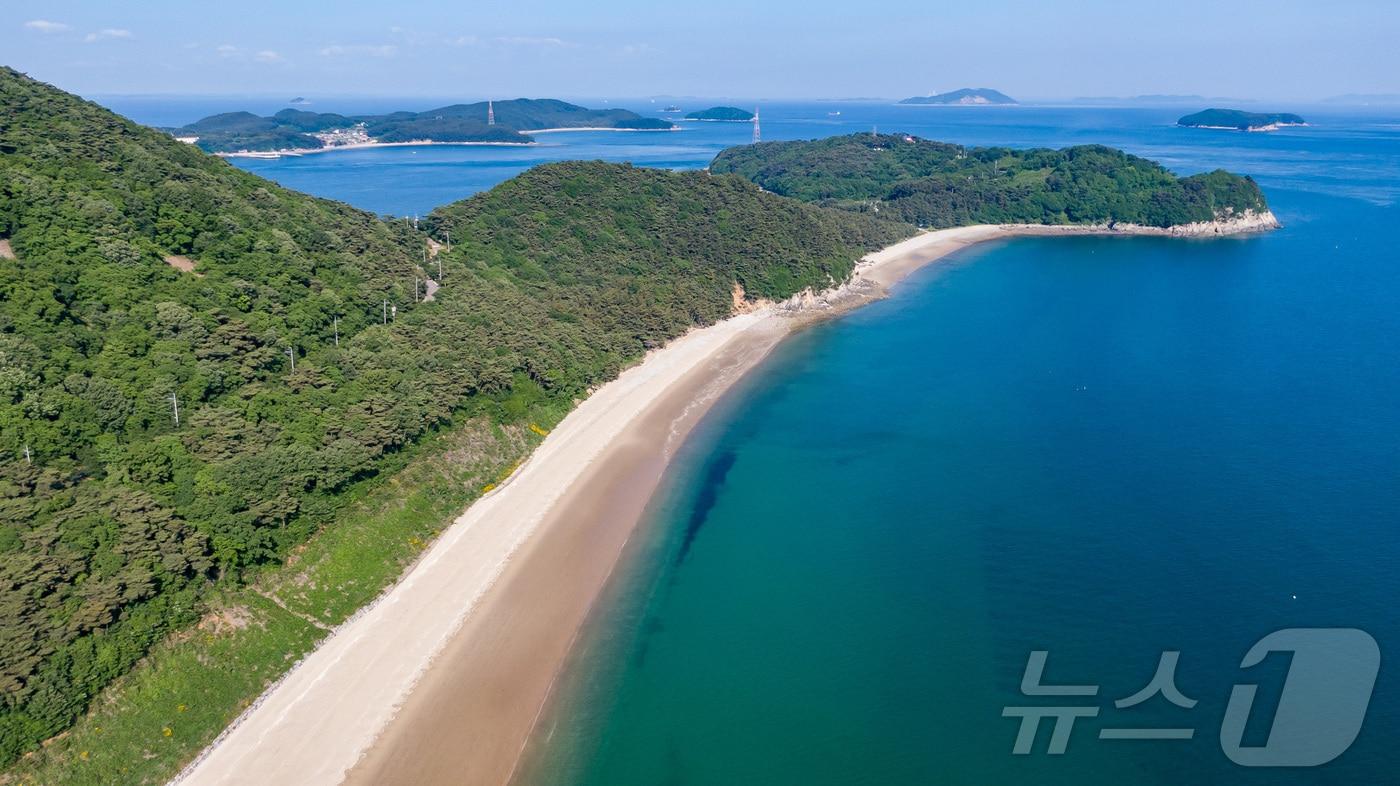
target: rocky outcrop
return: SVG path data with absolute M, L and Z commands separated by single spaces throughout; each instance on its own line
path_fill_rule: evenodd
M 1175 225 L 1170 227 L 1158 227 L 1127 223 L 1064 225 L 1035 225 L 1025 224 L 1003 225 L 1006 229 L 1021 234 L 1048 235 L 1109 235 L 1113 234 L 1180 237 L 1215 237 L 1265 232 L 1280 228 L 1281 224 L 1273 213 L 1267 209 L 1262 211 L 1247 210 L 1240 214 L 1222 213 L 1214 221 Z
M 1218 216 L 1215 221 L 1186 224 L 1164 228 L 1129 225 L 1124 226 L 1122 230 L 1140 234 L 1157 234 L 1179 237 L 1220 236 L 1264 232 L 1280 228 L 1281 224 L 1272 212 L 1267 209 L 1261 212 L 1249 210 L 1237 215 L 1227 214 Z

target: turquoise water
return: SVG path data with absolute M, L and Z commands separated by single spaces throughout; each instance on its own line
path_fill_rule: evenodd
M 1400 223 L 1400 117 L 1304 111 L 1317 125 L 1263 136 L 1173 129 L 1178 110 L 1022 108 L 978 111 L 797 104 L 763 108 L 767 138 L 806 137 L 868 129 L 870 124 L 958 142 L 1023 146 L 1103 142 L 1158 159 L 1182 173 L 1223 167 L 1256 175 L 1287 228 L 1263 237 L 1218 241 L 1070 238 L 1020 240 L 972 248 L 915 275 L 886 300 L 795 336 L 721 402 L 686 443 L 578 648 L 522 776 L 523 783 L 619 786 L 631 784 L 1394 783 L 1400 731 L 1400 691 L 1389 660 L 1400 644 L 1400 262 L 1392 235 Z M 712 124 L 673 134 L 564 134 L 537 150 L 465 148 L 399 149 L 239 163 L 286 184 L 388 213 L 413 214 L 480 189 L 544 159 L 587 157 L 675 167 L 701 167 L 717 148 L 747 139 L 748 127 Z M 1285 627 L 1362 627 L 1378 640 L 1384 661 L 1365 727 L 1346 755 L 1316 770 L 1248 770 L 1229 763 L 1217 739 L 1227 697 L 1237 681 L 1264 686 L 1246 743 L 1263 744 L 1286 661 L 1240 671 L 1242 654 L 1266 633 Z M 1045 756 L 1045 729 L 1032 756 L 1012 756 L 1018 721 L 1002 716 L 1003 706 L 1057 703 L 1020 696 L 1018 685 L 1031 650 L 1050 651 L 1047 682 L 1102 685 L 1099 698 L 1062 702 L 1103 707 L 1100 717 L 1077 723 L 1065 756 Z M 1148 684 L 1162 650 L 1181 650 L 1176 685 L 1198 704 L 1188 712 L 1158 698 L 1127 711 L 1111 705 Z M 1098 729 L 1121 726 L 1194 727 L 1192 741 L 1099 741 Z
M 570 668 L 521 782 L 542 784 L 1337 783 L 1393 782 L 1400 725 L 1396 682 L 1385 658 L 1400 650 L 1400 362 L 1400 271 L 1394 245 L 1397 135 L 1393 130 L 1320 142 L 1317 137 L 1207 137 L 1178 151 L 1186 169 L 1253 164 L 1287 228 L 1264 237 L 1210 242 L 1145 239 L 1026 239 L 975 248 L 916 275 L 888 300 L 798 335 L 714 412 L 688 444 Z M 1244 673 L 1240 657 L 1265 634 L 1286 627 L 1359 627 L 1380 642 L 1384 663 L 1365 727 L 1348 753 L 1312 770 L 1248 770 L 1228 761 L 1218 739 L 1225 703 L 1235 682 L 1264 685 L 1245 743 L 1263 745 L 1287 663 L 1275 659 Z M 1049 682 L 1101 685 L 1101 711 L 1099 718 L 1079 722 L 1065 756 L 1045 756 L 1046 729 L 1031 756 L 1012 756 L 1018 721 L 1001 715 L 1005 705 L 1055 704 L 1018 694 L 1031 650 L 1050 651 Z M 1111 706 L 1149 683 L 1162 650 L 1182 651 L 1176 685 L 1199 704 L 1187 712 L 1159 699 L 1129 710 Z M 1098 729 L 1123 726 L 1194 727 L 1191 741 L 1100 741 Z
M 1375 783 L 1393 777 L 1399 720 L 1394 679 L 1384 666 L 1365 729 L 1352 750 L 1331 765 L 1305 772 L 1244 770 L 1227 762 L 1217 738 L 1225 701 L 1234 682 L 1280 683 L 1278 663 L 1243 675 L 1237 665 L 1250 644 L 1278 628 L 1355 626 L 1371 632 L 1386 653 L 1400 650 L 1394 602 L 1400 594 L 1400 307 L 1400 283 L 1384 228 L 1397 225 L 1394 208 L 1290 193 L 1284 231 L 1256 239 L 1212 242 L 1106 239 L 1021 240 L 973 249 L 908 281 L 893 298 L 793 338 L 713 415 L 687 446 L 600 618 L 595 619 L 547 726 L 551 739 L 524 781 L 553 784 L 1304 783 Z M 1177 685 L 1200 704 L 1186 712 L 1161 700 L 1080 723 L 1064 757 L 1010 755 L 1018 721 L 1001 717 L 1002 706 L 1042 703 L 1017 695 L 1029 651 L 1050 650 L 1050 682 L 1100 684 L 1104 698 L 1125 698 L 1145 686 L 1165 649 L 1182 651 Z M 1156 724 L 1199 729 L 1193 741 L 1099 742 L 1099 727 Z

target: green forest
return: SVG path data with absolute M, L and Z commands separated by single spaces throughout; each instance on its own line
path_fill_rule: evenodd
M 410 225 L 283 189 L 199 150 L 5 68 L 0 75 L 0 234 L 14 254 L 0 259 L 0 680 L 0 761 L 7 762 L 69 726 L 99 691 L 165 638 L 199 620 L 211 596 L 240 589 L 319 532 L 334 531 L 357 487 L 400 465 L 396 455 L 463 422 L 549 427 L 592 387 L 684 330 L 728 316 L 735 282 L 752 297 L 779 297 L 842 280 L 861 254 L 913 233 L 910 225 L 808 205 L 764 192 L 744 179 L 585 162 L 541 165 L 485 193 L 434 211 L 421 234 Z M 432 302 L 418 299 L 427 278 L 442 284 Z
M 1220 171 L 1179 178 L 1155 162 L 1100 145 L 1078 146 L 1061 150 L 964 147 L 900 134 L 856 134 L 810 141 L 774 142 L 725 149 L 712 161 L 711 172 L 741 175 L 771 192 L 827 206 L 869 212 L 931 228 L 985 223 L 1099 224 L 1128 223 L 1162 227 L 1212 220 L 1222 216 L 1267 208 L 1262 192 L 1251 178 Z

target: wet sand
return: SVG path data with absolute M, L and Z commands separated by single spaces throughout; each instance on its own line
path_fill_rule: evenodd
M 593 604 L 619 558 L 676 447 L 718 396 L 751 369 L 795 326 L 853 307 L 883 294 L 888 287 L 925 264 L 975 242 L 1013 234 L 1003 228 L 987 226 L 924 234 L 866 257 L 857 271 L 856 282 L 818 305 L 792 303 L 772 309 L 756 327 L 688 375 L 684 381 L 640 415 L 622 438 L 594 463 L 515 558 L 486 599 L 438 657 L 378 739 L 347 776 L 346 784 L 370 786 L 430 786 L 434 784 L 503 784 L 509 782 L 535 723 L 545 710 L 552 687 Z
M 761 359 L 787 331 L 770 320 L 764 329 L 749 332 L 693 371 L 675 389 L 649 407 L 582 477 L 518 554 L 493 591 L 444 650 L 366 756 L 351 771 L 346 783 L 382 785 L 507 783 L 577 633 L 633 531 L 675 448 L 723 390 Z

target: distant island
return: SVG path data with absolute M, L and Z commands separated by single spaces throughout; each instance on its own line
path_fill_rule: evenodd
M 1237 130 L 1253 132 L 1260 131 L 1271 131 L 1282 127 L 1307 125 L 1305 119 L 1297 114 L 1287 113 L 1255 113 L 1229 109 L 1209 109 L 1181 117 L 1177 122 L 1181 127 Z
M 906 98 L 898 103 L 906 105 L 1013 105 L 1018 103 L 1016 100 L 996 90 L 985 88 L 965 88 L 948 92 L 927 96 Z
M 1320 103 L 1335 105 L 1368 106 L 1372 105 L 1389 106 L 1400 104 L 1400 94 L 1358 94 L 1352 93 L 1322 99 Z
M 435 143 L 529 144 L 534 141 L 527 134 L 559 129 L 674 130 L 674 124 L 657 118 L 647 118 L 625 109 L 590 109 L 554 99 L 517 99 L 505 101 L 452 105 L 426 111 L 353 116 L 287 108 L 265 118 L 249 112 L 232 112 L 209 116 L 186 126 L 164 130 L 211 153 L 272 155 L 382 144 Z
M 736 122 L 744 122 L 753 121 L 754 114 L 733 106 L 715 106 L 707 109 L 689 113 L 685 115 L 685 119 L 690 120 Z
M 1173 94 L 1147 94 L 1134 96 L 1101 96 L 1079 97 L 1070 100 L 1069 104 L 1098 106 L 1145 105 L 1199 105 L 1203 103 L 1252 103 L 1249 99 L 1218 97 L 1210 97 L 1193 94 L 1189 95 Z

